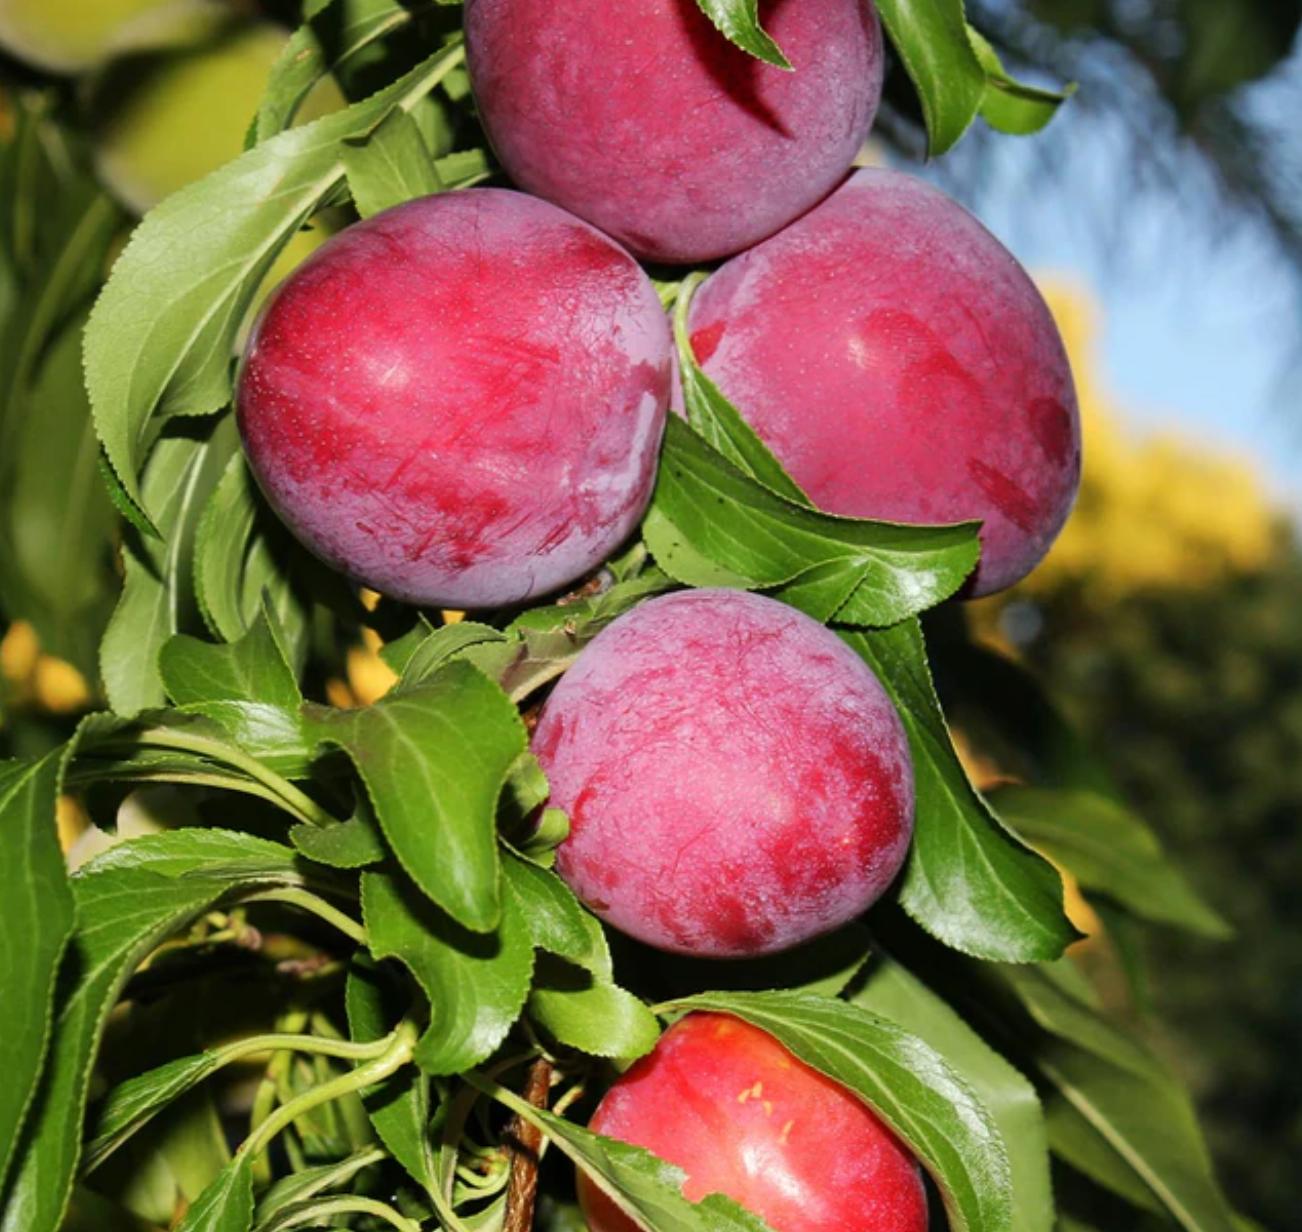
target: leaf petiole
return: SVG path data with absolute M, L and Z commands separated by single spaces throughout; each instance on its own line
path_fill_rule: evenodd
M 366 944 L 367 936 L 365 928 L 348 915 L 308 890 L 296 887 L 279 887 L 244 897 L 241 901 L 245 903 L 258 902 L 276 902 L 301 907 L 337 929 L 359 945 Z
M 263 1151 L 276 1136 L 298 1118 L 318 1107 L 381 1081 L 412 1062 L 418 1032 L 414 1023 L 404 1020 L 384 1042 L 386 1046 L 379 1056 L 347 1073 L 315 1087 L 276 1109 L 242 1144 L 237 1154 L 248 1159 Z
M 121 749 L 129 754 L 142 746 L 192 753 L 236 770 L 272 792 L 269 798 L 304 823 L 323 828 L 337 824 L 337 819 L 305 793 L 260 761 L 222 742 L 188 732 L 161 728 L 146 728 L 129 743 L 110 740 L 96 750 L 113 753 Z
M 308 1224 L 325 1226 L 317 1222 L 336 1215 L 351 1214 L 368 1214 L 384 1221 L 400 1232 L 421 1232 L 419 1225 L 408 1219 L 386 1203 L 374 1199 L 357 1196 L 340 1196 L 304 1204 L 299 1208 L 286 1212 L 265 1226 L 264 1232 L 282 1232 Z

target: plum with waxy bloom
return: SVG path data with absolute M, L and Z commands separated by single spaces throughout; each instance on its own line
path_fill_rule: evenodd
M 834 929 L 866 910 L 887 889 L 905 858 L 912 832 L 914 791 L 908 742 L 898 715 L 874 673 L 844 642 L 811 618 L 780 602 L 740 591 L 703 589 L 654 598 L 616 620 L 585 648 L 549 697 L 532 742 L 551 787 L 551 803 L 569 813 L 571 832 L 558 849 L 556 869 L 586 904 L 614 926 L 659 948 L 709 957 L 747 957 L 784 950 Z
M 1002 590 L 1027 575 L 1047 552 L 1069 514 L 1080 481 L 1081 437 L 1074 383 L 1058 330 L 1039 292 L 1011 254 L 967 211 L 928 183 L 893 171 L 865 168 L 794 225 L 724 265 L 705 282 L 691 304 L 689 332 L 698 361 L 818 506 L 841 515 L 917 524 L 981 520 L 981 559 L 968 592 L 975 596 Z
M 726 40 L 692 0 L 467 0 L 466 15 L 467 58 L 479 112 L 496 152 L 515 183 L 590 220 L 644 258 L 672 262 L 698 261 L 735 253 L 776 231 L 819 201 L 845 176 L 868 134 L 880 98 L 884 60 L 879 20 L 869 0 L 762 0 L 758 16 L 794 67 L 792 72 L 760 61 Z
M 653 285 L 629 254 L 590 225 L 545 201 L 501 189 L 473 189 L 412 200 L 369 218 L 332 238 L 273 294 L 253 330 L 236 389 L 238 418 L 250 465 L 270 503 L 299 538 L 327 563 L 386 595 L 417 604 L 469 609 L 519 604 L 568 584 L 594 569 L 632 532 L 650 498 L 671 381 L 670 334 Z

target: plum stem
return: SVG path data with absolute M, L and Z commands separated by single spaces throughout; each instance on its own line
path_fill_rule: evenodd
M 516 1115 L 507 1135 L 511 1165 L 503 1232 L 528 1232 L 532 1225 L 538 1178 L 538 1168 L 543 1139 L 541 1130 Z M 529 1068 L 523 1093 L 524 1100 L 533 1108 L 546 1108 L 551 1084 L 552 1068 L 548 1059 L 540 1055 Z

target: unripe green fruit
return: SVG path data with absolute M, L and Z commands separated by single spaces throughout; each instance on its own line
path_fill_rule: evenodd
M 268 76 L 288 37 L 284 30 L 268 23 L 227 21 L 202 45 L 125 59 L 114 64 L 95 85 L 89 102 L 97 133 L 96 162 L 100 177 L 129 208 L 142 213 L 179 189 L 224 165 L 242 152 L 245 135 L 267 84 Z M 345 101 L 332 79 L 325 78 L 300 108 L 298 122 L 305 122 L 342 107 Z
M 170 23 L 172 13 L 193 8 L 195 0 L 0 0 L 0 47 L 19 58 L 46 70 L 74 74 L 102 63 L 114 50 L 152 40 L 150 27 L 154 18 L 165 15 Z

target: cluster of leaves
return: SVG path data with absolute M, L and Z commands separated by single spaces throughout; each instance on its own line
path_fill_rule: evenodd
M 1290 1062 L 1302 1019 L 1297 996 L 1302 960 L 1296 945 L 1300 908 L 1294 889 L 1302 870 L 1295 818 L 1302 791 L 1302 633 L 1292 616 L 1302 595 L 1302 552 L 1294 532 L 1282 533 L 1270 557 L 1202 592 L 1158 584 L 1116 606 L 1108 620 L 1083 620 L 1071 579 L 1035 591 L 1044 630 L 1025 651 L 1071 703 L 1073 714 L 1105 754 L 1116 781 L 1102 790 L 1124 794 L 1162 823 L 1168 845 L 1198 884 L 1214 889 L 1235 929 L 1235 938 L 1212 947 L 1157 929 L 1138 938 L 1152 976 L 1127 998 L 1134 1014 L 1176 1036 L 1198 1088 L 1210 1142 L 1234 1197 L 1271 1227 L 1288 1227 L 1302 1200 L 1296 1166 L 1302 1085 Z
M 1017 830 L 1130 919 L 1218 928 L 1132 815 L 1085 792 L 1019 789 L 987 801 L 967 781 L 933 688 L 920 616 L 958 591 L 977 559 L 976 527 L 908 528 L 835 517 L 816 511 L 694 362 L 682 326 L 695 279 L 678 288 L 678 337 L 689 423 L 670 419 L 654 500 L 640 539 L 570 602 L 458 623 L 382 603 L 374 612 L 302 554 L 262 503 L 240 455 L 230 412 L 232 354 L 263 279 L 285 242 L 326 208 L 370 213 L 418 194 L 453 190 L 491 173 L 485 149 L 431 150 L 428 110 L 467 108 L 461 49 L 454 33 L 412 58 L 417 31 L 394 0 L 313 2 L 272 77 L 243 157 L 163 204 L 136 229 L 95 303 L 83 341 L 90 415 L 79 387 L 58 406 L 70 421 L 33 417 L 44 370 L 66 371 L 117 217 L 90 186 L 82 214 L 39 220 L 57 257 L 79 236 L 92 255 L 83 263 L 18 261 L 53 159 L 41 148 L 4 207 L 4 311 L 45 307 L 21 342 L 0 433 L 31 433 L 0 478 L 8 535 L 29 529 L 35 491 L 58 514 L 75 581 L 105 554 L 104 510 L 60 500 L 59 484 L 103 449 L 110 495 L 125 516 L 116 604 L 97 648 L 107 704 L 46 754 L 0 763 L 0 975 L 4 983 L 0 1152 L 3 1232 L 176 1225 L 188 1232 L 265 1232 L 302 1226 L 496 1228 L 519 1215 L 512 1125 L 531 1124 L 649 1229 L 761 1229 L 762 1223 L 727 1200 L 685 1201 L 678 1171 L 561 1116 L 604 1071 L 651 1049 L 664 1017 L 703 1007 L 747 1018 L 861 1096 L 910 1145 L 932 1177 L 953 1232 L 1033 1232 L 1099 1226 L 1052 1199 L 1050 1162 L 1188 1232 L 1227 1232 L 1235 1223 L 1216 1187 L 1187 1096 L 1155 1058 L 1109 1021 L 1061 955 L 1077 934 L 1063 913 L 1059 873 Z M 894 899 L 858 924 L 782 960 L 707 969 L 609 938 L 549 867 L 565 819 L 537 811 L 547 794 L 521 718 L 601 627 L 644 598 L 679 585 L 760 589 L 830 624 L 877 671 L 905 718 L 917 775 L 917 839 Z M 1013 84 L 967 26 L 959 5 L 890 0 L 880 8 L 941 151 L 976 118 L 1023 131 L 1045 120 L 1055 100 Z M 69 878 L 53 824 L 58 799 L 72 793 L 111 828 L 125 796 L 172 805 L 162 833 L 120 843 Z M 376 630 L 400 682 L 368 709 L 325 706 L 319 686 L 359 621 Z M 72 589 L 44 603 L 38 566 L 3 601 L 81 663 Z M 289 130 L 294 110 L 318 76 L 367 58 L 369 93 L 338 114 Z M 750 0 L 701 2 L 723 34 L 772 59 Z M 398 39 L 403 53 L 388 82 L 374 83 L 384 48 Z M 517 1093 L 542 1059 L 551 1075 L 537 1099 Z M 559 1195 L 539 1218 L 566 1219 Z

